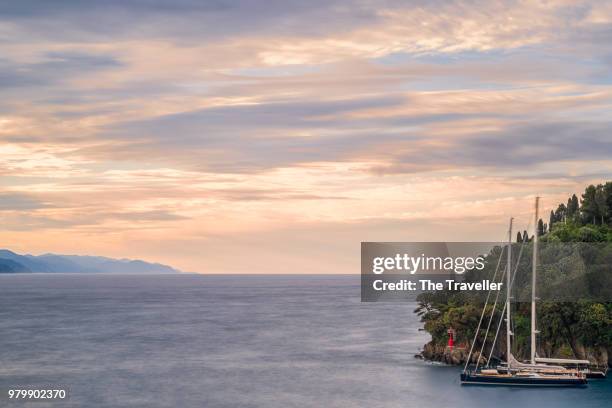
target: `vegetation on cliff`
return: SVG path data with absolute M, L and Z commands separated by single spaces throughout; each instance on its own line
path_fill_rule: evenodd
M 540 220 L 536 229 L 542 243 L 539 252 L 541 262 L 547 265 L 540 273 L 546 282 L 543 286 L 559 295 L 557 300 L 553 296 L 545 297 L 538 304 L 538 351 L 540 355 L 558 357 L 588 359 L 603 364 L 612 364 L 612 303 L 609 291 L 612 286 L 612 181 L 595 186 L 587 186 L 580 201 L 575 194 L 550 214 L 549 223 Z M 420 294 L 415 312 L 421 317 L 425 330 L 431 334 L 432 340 L 425 348 L 424 354 L 426 358 L 455 363 L 462 362 L 465 358 L 479 321 L 483 304 L 482 300 L 461 292 L 440 291 Z M 530 319 L 530 274 L 517 272 L 513 287 L 516 297 L 513 306 L 513 355 L 525 359 L 529 353 Z M 475 281 L 489 277 L 503 251 L 499 246 L 488 255 L 488 268 L 482 271 L 469 271 L 466 275 L 466 280 Z M 517 234 L 517 241 L 526 241 L 517 270 L 529 270 L 532 252 L 531 240 L 524 231 Z M 489 333 L 484 355 L 488 356 L 505 300 L 500 298 L 494 314 L 492 329 Z M 505 336 L 499 335 L 492 356 L 505 359 Z M 448 338 L 447 331 L 451 326 L 455 331 L 455 341 L 458 347 L 451 355 L 445 347 Z M 480 350 L 484 330 L 479 337 L 475 350 Z M 484 316 L 489 316 L 494 307 L 490 303 Z M 588 258 L 588 266 L 574 260 Z

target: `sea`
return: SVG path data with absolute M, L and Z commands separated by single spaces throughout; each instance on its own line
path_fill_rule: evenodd
M 0 406 L 65 407 L 207 407 L 324 408 L 373 407 L 436 407 L 611 407 L 612 380 L 592 380 L 585 389 L 556 389 L 471 386 L 460 386 L 458 367 L 430 363 L 413 357 L 429 339 L 414 311 L 415 303 L 360 303 L 359 276 L 198 275 L 18 274 L 0 276 L 0 390 L 49 388 L 69 390 L 67 400 L 22 403 L 0 395 Z

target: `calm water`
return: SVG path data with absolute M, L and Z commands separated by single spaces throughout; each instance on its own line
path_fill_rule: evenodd
M 612 394 L 612 381 L 593 381 L 587 389 L 532 389 L 465 387 L 459 385 L 457 368 L 432 365 L 412 358 L 429 336 L 418 331 L 419 323 L 411 304 L 360 304 L 358 277 L 215 276 L 3 275 L 0 280 L 0 388 L 19 385 L 61 385 L 69 387 L 72 398 L 61 406 L 96 407 L 270 407 L 509 407 L 533 406 L 566 407 L 609 407 Z M 32 403 L 34 407 L 57 406 L 61 404 Z M 21 404 L 0 401 L 1 406 L 17 406 Z

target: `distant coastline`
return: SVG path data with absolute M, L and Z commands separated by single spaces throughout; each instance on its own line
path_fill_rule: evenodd
M 183 272 L 170 266 L 162 264 L 130 259 L 119 259 L 97 256 L 46 254 L 36 256 L 28 254 L 22 255 L 6 249 L 0 249 L 0 274 L 27 273 L 103 273 L 126 274 L 171 274 Z

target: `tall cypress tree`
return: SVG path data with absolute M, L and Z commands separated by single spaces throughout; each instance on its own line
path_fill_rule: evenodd
M 545 234 L 546 232 L 546 224 L 543 223 L 542 219 L 539 219 L 538 222 L 537 228 L 537 232 L 538 236 L 541 236 Z
M 551 230 L 553 225 L 557 220 L 554 212 L 551 210 L 549 219 L 549 223 Z
M 567 217 L 571 219 L 575 219 L 574 218 L 577 214 L 579 207 L 579 203 L 576 194 L 573 194 L 571 198 L 569 200 L 568 198 L 567 209 Z

